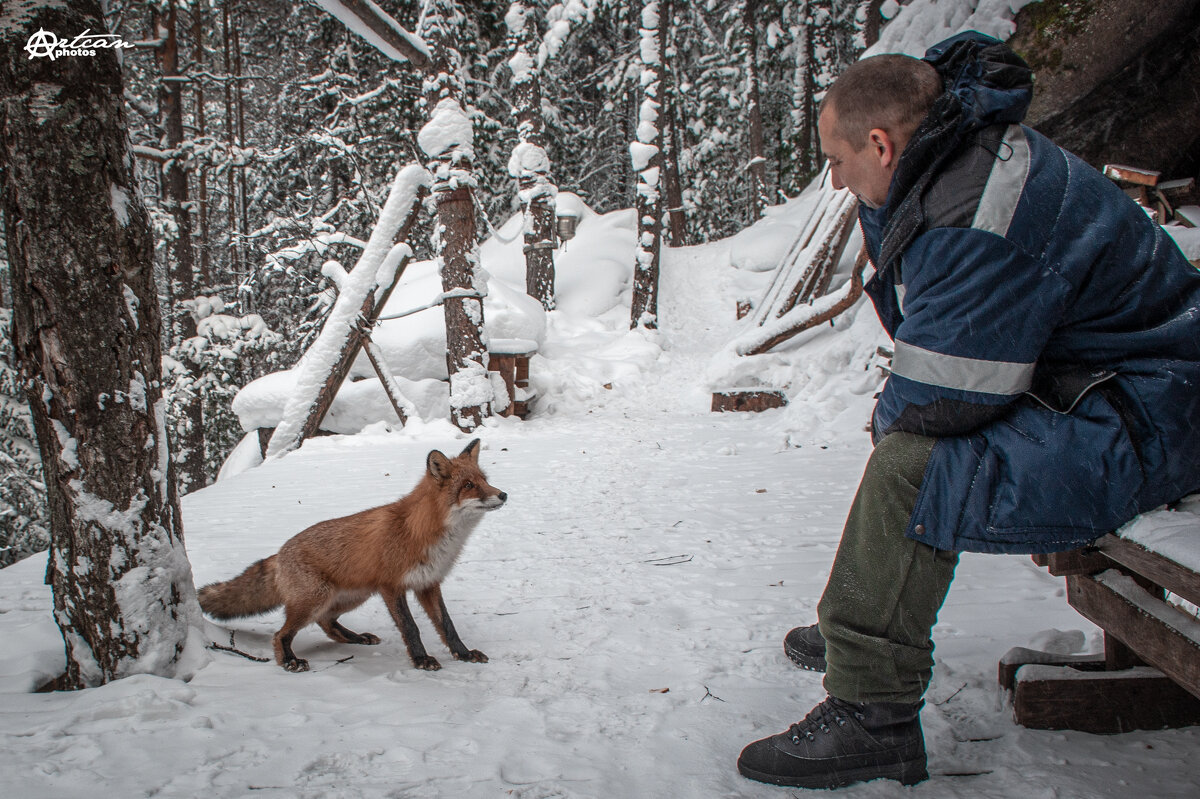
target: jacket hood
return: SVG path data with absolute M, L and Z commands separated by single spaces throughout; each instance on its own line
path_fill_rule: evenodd
M 937 70 L 943 82 L 943 90 L 905 148 L 893 176 L 886 203 L 873 221 L 886 226 L 877 269 L 888 268 L 920 231 L 923 220 L 920 204 L 925 191 L 937 175 L 975 132 L 995 124 L 1013 124 L 1022 121 L 1032 99 L 1032 71 L 1022 59 L 1000 40 L 975 31 L 968 31 L 945 40 L 929 49 L 923 59 Z
M 943 81 L 944 93 L 934 110 L 957 117 L 959 130 L 975 130 L 995 124 L 1014 124 L 1022 121 L 1032 100 L 1032 71 L 1022 59 L 1000 40 L 975 31 L 966 31 L 931 47 L 922 58 L 937 70 Z

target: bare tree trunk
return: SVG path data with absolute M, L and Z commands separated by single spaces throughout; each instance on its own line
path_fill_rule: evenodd
M 226 77 L 224 83 L 224 101 L 226 142 L 232 159 L 232 152 L 238 140 L 234 120 L 233 88 L 234 76 L 231 52 L 232 33 L 230 19 L 230 0 L 224 0 L 221 7 L 222 21 L 223 66 Z M 239 286 L 245 283 L 247 269 L 241 251 L 242 242 L 238 219 L 235 168 L 230 164 L 226 169 L 227 184 L 226 188 L 227 226 L 229 241 L 230 270 Z M 243 313 L 253 312 L 252 304 L 239 292 L 238 300 Z
M 883 21 L 881 10 L 884 0 L 859 0 L 856 18 L 856 24 L 861 25 L 862 48 L 866 49 L 878 42 Z
M 447 342 L 447 366 L 450 382 L 451 421 L 463 431 L 474 430 L 485 416 L 490 416 L 493 393 L 487 369 L 487 351 L 484 342 L 484 314 L 483 297 L 487 288 L 480 274 L 474 188 L 476 184 L 473 167 L 473 134 L 462 104 L 464 95 L 461 57 L 455 48 L 464 18 L 455 0 L 431 0 L 426 9 L 422 34 L 431 52 L 432 67 L 423 87 L 427 107 L 434 121 L 419 133 L 417 141 L 430 159 L 429 168 L 435 179 L 432 190 L 438 212 L 433 244 L 446 296 L 444 307 Z
M 197 189 L 199 236 L 197 249 L 199 253 L 199 267 L 197 282 L 199 286 L 209 287 L 213 286 L 210 239 L 208 186 L 208 166 L 201 165 L 198 172 Z M 204 71 L 206 56 L 204 40 L 204 6 L 196 5 L 191 9 L 194 56 L 194 61 L 198 70 Z M 197 137 L 204 138 L 207 134 L 205 96 L 202 82 L 198 80 L 195 84 L 195 120 Z
M 14 341 L 38 435 L 50 506 L 52 544 L 47 576 L 53 590 L 55 619 L 64 637 L 67 672 L 53 684 L 63 689 L 95 685 L 135 673 L 175 674 L 191 621 L 200 618 L 183 536 L 166 433 L 161 385 L 161 328 L 148 215 L 137 191 L 127 142 L 120 69 L 111 49 L 99 49 L 95 56 L 29 57 L 23 45 L 39 29 L 63 32 L 106 30 L 98 0 L 71 0 L 58 8 L 40 7 L 9 17 L 0 38 L 0 188 L 14 296 Z
M 195 261 L 192 246 L 192 223 L 189 211 L 188 176 L 180 158 L 172 157 L 163 166 L 163 206 L 176 223 L 168 251 L 170 339 L 172 347 L 196 335 L 196 321 L 184 302 L 196 296 Z M 163 149 L 169 152 L 176 150 L 184 140 L 182 85 L 179 79 L 179 60 L 176 3 L 171 0 L 163 10 L 152 6 L 152 23 L 155 39 L 161 41 L 156 53 L 160 73 L 158 96 L 160 118 L 165 134 Z M 179 476 L 183 493 L 203 487 L 207 482 L 205 470 L 205 443 L 202 399 L 197 390 L 185 389 L 176 422 L 176 455 L 181 468 Z M 188 363 L 192 386 L 200 376 L 198 364 Z
M 509 12 L 511 66 L 513 70 L 514 114 L 516 118 L 519 142 L 510 161 L 509 171 L 518 181 L 520 198 L 523 206 L 527 293 L 540 301 L 547 311 L 555 308 L 555 271 L 553 253 L 556 243 L 556 186 L 552 183 L 550 162 L 545 150 L 544 123 L 541 107 L 540 71 L 537 67 L 537 55 L 540 39 L 537 26 L 533 18 L 534 6 L 530 0 L 514 0 Z
M 757 58 L 757 22 L 758 0 L 745 0 L 743 18 L 746 40 L 745 68 L 746 72 L 746 90 L 749 149 L 748 171 L 750 178 L 750 196 L 752 219 L 756 220 L 762 217 L 765 208 L 769 203 L 766 184 L 766 165 Z
M 631 153 L 638 179 L 636 202 L 638 233 L 631 308 L 631 327 L 656 328 L 660 261 L 662 235 L 660 181 L 663 139 L 661 127 L 662 73 L 662 57 L 666 19 L 657 0 L 644 0 L 642 10 L 640 59 L 642 63 L 641 94 L 636 140 L 631 143 Z

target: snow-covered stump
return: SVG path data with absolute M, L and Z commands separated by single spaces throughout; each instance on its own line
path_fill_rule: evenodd
M 536 24 L 532 17 L 534 6 L 529 0 L 515 0 L 504 18 L 509 31 L 509 47 L 512 54 L 508 62 L 513 74 L 513 115 L 516 119 L 519 142 L 514 149 L 509 164 L 509 174 L 518 181 L 519 197 L 523 208 L 526 267 L 526 293 L 540 301 L 547 311 L 555 308 L 554 286 L 555 282 L 553 251 L 556 246 L 555 199 L 557 188 L 552 182 L 550 160 L 545 151 L 544 124 L 541 107 L 540 70 L 536 58 L 539 41 Z
M 68 689 L 92 686 L 141 672 L 176 677 L 192 630 L 200 621 L 169 454 L 161 379 L 160 316 L 153 266 L 154 247 L 147 211 L 137 191 L 127 136 L 118 56 L 107 48 L 88 58 L 29 58 L 22 47 L 34 31 L 104 31 L 104 16 L 97 0 L 74 0 L 54 7 L 6 9 L 0 40 L 0 103 L 5 109 L 5 133 L 0 142 L 3 181 L 2 196 L 14 305 L 14 348 L 24 375 L 46 477 L 52 542 L 47 576 L 53 590 L 55 619 L 65 643 L 66 669 L 51 687 Z
M 339 281 L 337 299 L 320 333 L 299 364 L 296 391 L 289 399 L 265 452 L 266 457 L 281 455 L 297 447 L 308 437 L 314 435 L 366 337 L 362 326 L 372 323 L 411 254 L 411 250 L 406 243 L 392 244 L 398 236 L 402 238 L 413 223 L 429 181 L 428 173 L 420 166 L 410 165 L 398 173 L 375 227 L 355 267 Z
M 431 119 L 418 134 L 418 144 L 430 160 L 429 169 L 433 176 L 433 194 L 437 212 L 433 242 L 446 299 L 444 306 L 446 328 L 447 366 L 450 382 L 451 421 L 463 431 L 473 431 L 490 412 L 494 394 L 488 374 L 483 301 L 487 288 L 481 273 L 476 226 L 474 159 L 472 122 L 462 107 L 463 89 L 461 57 L 455 48 L 464 20 L 457 4 L 450 0 L 432 0 L 427 6 L 421 32 L 431 51 L 433 69 L 426 77 L 422 88 Z
M 638 176 L 636 195 L 637 228 L 638 232 L 631 309 L 631 328 L 657 328 L 657 301 L 662 233 L 660 193 L 660 183 L 662 159 L 662 132 L 660 127 L 661 93 L 661 65 L 666 17 L 660 13 L 659 0 L 644 0 L 641 17 L 639 58 L 642 65 L 640 83 L 642 96 L 635 141 L 629 144 L 633 168 Z

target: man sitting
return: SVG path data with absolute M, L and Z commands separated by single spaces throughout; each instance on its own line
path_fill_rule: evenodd
M 834 186 L 857 194 L 866 246 L 877 271 L 866 288 L 895 347 L 892 369 L 871 421 L 875 446 L 854 500 L 818 612 L 818 625 L 789 632 L 785 649 L 800 664 L 824 671 L 828 697 L 789 730 L 746 746 L 737 764 L 743 776 L 780 785 L 826 788 L 882 777 L 912 784 L 928 778 L 919 714 L 933 666 L 931 633 L 961 551 L 1026 554 L 1082 547 L 1142 512 L 1200 490 L 1200 274 L 1148 215 L 1095 170 L 1021 123 L 1032 96 L 1032 75 L 1024 62 L 998 40 L 971 31 L 934 46 L 921 60 L 893 54 L 863 59 L 840 76 L 823 101 L 818 128 Z

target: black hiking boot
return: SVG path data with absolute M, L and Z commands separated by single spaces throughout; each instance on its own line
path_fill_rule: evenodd
M 801 721 L 782 733 L 752 743 L 743 750 L 737 764 L 741 775 L 760 782 L 804 788 L 829 789 L 880 778 L 896 780 L 905 785 L 913 785 L 928 778 L 925 750 L 919 715 L 923 703 L 851 703 L 829 696 Z
M 784 640 L 784 651 L 788 658 L 801 667 L 808 670 L 819 672 L 826 672 L 825 648 L 825 641 L 819 630 L 818 625 L 814 624 L 809 626 L 795 628 L 788 632 Z

